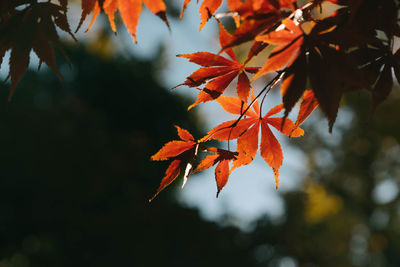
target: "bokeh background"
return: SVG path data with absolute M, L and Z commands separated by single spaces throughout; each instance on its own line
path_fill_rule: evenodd
M 77 44 L 65 37 L 65 48 L 72 63 L 72 69 L 62 57 L 57 61 L 66 83 L 60 83 L 55 74 L 43 66 L 40 71 L 34 70 L 37 59 L 32 54 L 32 68 L 18 87 L 11 103 L 7 102 L 9 84 L 1 84 L 0 92 L 0 267 L 59 266 L 272 266 L 277 267 L 400 266 L 400 120 L 399 91 L 396 87 L 389 98 L 369 120 L 369 95 L 361 92 L 345 95 L 333 133 L 329 135 L 327 123 L 318 110 L 303 127 L 307 134 L 297 140 L 282 139 L 285 159 L 281 174 L 280 190 L 275 190 L 272 171 L 259 157 L 251 165 L 234 172 L 219 198 L 215 198 L 216 188 L 212 170 L 192 176 L 184 189 L 180 188 L 180 179 L 161 193 L 151 204 L 147 202 L 158 186 L 168 162 L 150 162 L 149 158 L 166 142 L 176 138 L 175 124 L 187 129 L 198 137 L 220 122 L 229 119 L 218 105 L 206 104 L 188 113 L 186 109 L 198 92 L 187 88 L 169 89 L 183 81 L 197 67 L 174 55 L 202 51 L 218 51 L 216 23 L 210 22 L 202 32 L 198 32 L 199 18 L 195 1 L 190 4 L 182 22 L 177 19 L 181 1 L 170 1 L 177 6 L 170 13 L 171 34 L 158 18 L 146 11 L 142 14 L 138 31 L 139 44 L 134 44 L 121 24 L 117 38 L 112 35 L 105 19 L 101 17 L 88 33 L 79 32 Z M 72 27 L 79 21 L 79 7 L 72 5 L 69 10 Z M 279 95 L 271 94 L 271 106 L 279 103 Z M 3 63 L 0 73 L 4 79 L 8 67 Z

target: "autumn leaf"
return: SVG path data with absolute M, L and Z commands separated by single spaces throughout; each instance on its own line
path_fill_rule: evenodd
M 301 103 L 298 115 L 295 124 L 295 128 L 291 131 L 293 131 L 303 123 L 311 114 L 318 106 L 318 102 L 312 90 L 310 89 L 305 91 L 303 95 L 303 99 Z
M 149 201 L 151 201 L 166 187 L 176 179 L 183 169 L 184 171 L 184 178 L 183 187 L 193 170 L 193 164 L 195 160 L 199 150 L 200 143 L 194 140 L 193 136 L 186 130 L 179 127 L 180 126 L 175 126 L 177 130 L 179 136 L 182 140 L 177 140 L 171 141 L 167 143 L 155 154 L 151 156 L 151 160 L 156 161 L 160 161 L 167 160 L 173 158 L 175 158 L 168 167 L 159 187 L 156 192 L 153 196 Z
M 344 93 L 350 91 L 354 90 L 354 88 L 371 90 L 369 85 L 362 78 L 361 71 L 348 54 L 326 46 L 320 46 L 309 51 L 309 76 L 312 89 L 322 111 L 323 111 L 329 122 L 329 130 L 331 131 L 336 118 L 341 98 Z
M 261 129 L 261 138 L 260 151 L 261 155 L 268 165 L 272 167 L 274 172 L 277 186 L 278 188 L 279 169 L 282 164 L 283 158 L 282 150 L 278 141 L 275 137 L 270 128 L 272 126 L 285 135 L 295 137 L 303 136 L 304 131 L 298 127 L 289 119 L 281 117 L 272 117 L 283 110 L 283 104 L 279 105 L 273 108 L 262 117 L 260 106 L 257 100 L 252 93 L 252 109 L 248 109 L 248 105 L 243 105 L 240 99 L 233 97 L 228 97 L 222 96 L 216 101 L 228 112 L 235 115 L 243 115 L 244 110 L 247 117 L 243 118 L 238 121 L 232 121 L 226 122 L 212 129 L 208 134 L 209 138 L 225 141 L 237 139 L 237 152 L 239 153 L 237 159 L 233 161 L 233 169 L 251 163 L 256 155 L 258 149 L 259 135 L 260 127 Z
M 255 37 L 269 31 L 274 28 L 279 21 L 289 15 L 287 9 L 293 7 L 293 5 L 288 5 L 286 1 L 249 0 L 240 4 L 238 0 L 232 0 L 227 2 L 237 27 L 232 36 L 229 42 L 222 47 L 222 50 L 242 44 L 249 41 L 255 41 Z M 266 45 L 256 47 L 260 50 L 256 54 L 264 49 Z M 245 61 L 248 62 L 250 58 Z M 253 51 L 257 50 L 252 48 Z
M 212 147 L 206 147 L 204 144 L 204 138 L 199 141 L 195 141 L 192 135 L 188 131 L 177 126 L 175 126 L 181 140 L 175 140 L 167 143 L 155 154 L 151 156 L 151 160 L 158 161 L 173 159 L 173 160 L 167 169 L 159 187 L 154 195 L 149 201 L 151 201 L 166 187 L 176 179 L 184 169 L 184 179 L 182 187 L 185 185 L 189 177 L 193 173 L 207 169 L 217 164 L 215 172 L 215 176 L 217 184 L 217 197 L 222 189 L 227 183 L 229 175 L 229 161 L 236 159 L 237 153 L 223 149 Z M 206 156 L 200 163 L 194 171 L 193 166 L 194 162 L 199 153 L 200 152 L 210 152 L 211 154 Z
M 372 99 L 371 116 L 379 104 L 386 100 L 392 90 L 394 84 L 392 74 L 392 68 L 398 80 L 399 80 L 399 60 L 398 58 L 400 53 L 399 50 L 392 54 L 392 47 L 386 46 L 380 47 L 382 48 L 365 47 L 355 50 L 351 54 L 356 60 L 365 79 L 371 87 Z
M 194 172 L 202 171 L 211 167 L 217 164 L 215 171 L 215 176 L 217 187 L 217 193 L 216 197 L 218 197 L 222 189 L 228 181 L 230 173 L 229 166 L 229 161 L 236 159 L 238 153 L 229 151 L 222 149 L 214 149 L 218 152 L 215 154 L 207 155 L 198 165 Z
M 247 57 L 245 63 L 249 62 L 250 60 L 256 56 L 266 48 L 269 44 L 263 42 L 255 41 L 251 47 L 247 55 Z
M 215 170 L 215 177 L 217 185 L 218 190 L 217 191 L 217 196 L 216 194 L 217 198 L 222 189 L 226 184 L 228 180 L 229 176 L 229 160 L 223 159 L 225 160 L 220 161 L 217 166 Z
M 299 99 L 304 93 L 308 75 L 307 57 L 302 53 L 298 57 L 293 64 L 286 69 L 283 75 L 281 86 L 282 101 L 284 105 L 285 111 L 285 115 L 287 116 Z
M 137 42 L 136 33 L 136 29 L 142 9 L 143 2 L 151 12 L 156 15 L 160 17 L 166 24 L 169 28 L 169 23 L 166 14 L 166 6 L 163 0 L 82 0 L 82 12 L 80 21 L 76 31 L 78 31 L 81 26 L 83 22 L 89 14 L 93 12 L 91 22 L 88 28 L 89 29 L 100 13 L 102 8 L 108 17 L 112 30 L 116 33 L 115 16 L 115 12 L 119 10 L 121 17 L 129 32 L 132 36 L 135 42 Z
M 394 83 L 393 84 L 392 67 L 388 64 L 386 64 L 383 69 L 379 77 L 372 93 L 372 109 L 374 109 L 382 102 L 387 98 L 391 91 L 393 87 Z
M 227 3 L 230 11 L 233 11 L 239 8 L 243 3 L 243 1 L 241 0 L 227 0 Z
M 180 14 L 180 18 L 181 20 L 183 16 L 187 6 L 191 1 L 192 0 L 184 0 L 183 6 Z
M 200 30 L 203 28 L 206 23 L 217 10 L 220 6 L 222 4 L 222 0 L 203 0 L 199 10 L 200 16 L 201 17 Z
M 246 73 L 254 73 L 255 69 L 246 67 L 238 61 L 234 52 L 231 48 L 224 51 L 228 56 L 228 58 L 215 54 L 207 52 L 200 52 L 189 54 L 177 55 L 180 57 L 187 58 L 191 62 L 203 66 L 201 68 L 190 75 L 182 85 L 185 85 L 191 87 L 197 87 L 204 84 L 202 91 L 198 94 L 197 99 L 188 109 L 192 108 L 200 103 L 204 103 L 216 99 L 223 94 L 225 90 L 238 75 L 238 79 L 237 88 L 238 96 L 246 103 L 250 90 L 250 81 Z M 219 34 L 219 39 L 221 47 L 223 47 L 230 40 L 231 36 L 225 29 L 222 24 L 219 24 L 220 31 Z
M 11 89 L 8 97 L 10 101 L 17 85 L 25 73 L 28 67 L 30 59 L 30 53 L 32 49 L 40 59 L 39 68 L 42 62 L 46 63 L 58 76 L 62 80 L 61 74 L 58 70 L 52 45 L 56 46 L 62 53 L 66 56 L 61 45 L 56 28 L 57 27 L 74 37 L 70 29 L 65 12 L 65 7 L 55 4 L 46 2 L 42 2 L 31 6 L 27 6 L 23 9 L 19 10 L 14 10 L 14 16 L 2 21 L 0 28 L 0 65 L 4 55 L 7 50 L 11 50 L 9 65 L 10 66 L 9 75 L 11 79 Z
M 277 45 L 277 47 L 272 50 L 270 55 L 267 61 L 261 69 L 255 75 L 252 80 L 254 80 L 267 73 L 278 70 L 291 65 L 298 55 L 303 41 L 303 30 L 290 19 L 286 19 L 282 22 L 283 30 L 282 27 L 278 27 L 277 30 L 271 32 L 267 34 L 255 37 L 255 41 L 262 42 L 272 45 Z
M 331 21 L 331 17 L 322 21 L 321 24 L 314 27 L 309 34 L 301 38 L 303 42 L 295 52 L 297 57 L 284 57 L 289 61 L 284 71 L 281 88 L 283 102 L 285 110 L 285 118 L 303 95 L 308 80 L 310 81 L 312 90 L 319 105 L 329 122 L 329 131 L 331 131 L 337 115 L 341 98 L 344 93 L 351 90 L 370 89 L 370 85 L 363 79 L 361 70 L 351 55 L 339 49 L 337 44 L 332 42 L 330 35 L 333 31 L 328 31 Z M 287 37 L 282 36 L 282 40 Z M 277 42 L 281 40 L 273 39 Z
M 75 32 L 77 32 L 80 28 L 83 23 L 88 15 L 94 10 L 96 3 L 97 5 L 97 0 L 82 0 L 81 3 L 81 7 L 82 11 L 81 16 L 79 23 Z

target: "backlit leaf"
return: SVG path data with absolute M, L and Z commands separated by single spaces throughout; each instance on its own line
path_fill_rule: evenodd
M 268 124 L 269 124 L 285 135 L 293 137 L 299 137 L 304 135 L 304 130 L 295 126 L 295 124 L 290 120 L 286 118 L 269 118 L 267 119 L 266 120 Z
M 170 184 L 177 178 L 181 171 L 181 160 L 173 160 L 167 169 L 159 187 L 156 192 L 149 201 L 150 202 L 166 187 Z
M 186 130 L 181 128 L 180 127 L 175 125 L 176 128 L 178 132 L 178 136 L 183 140 L 188 142 L 189 141 L 194 141 L 194 139 L 192 135 Z
M 118 0 L 105 0 L 103 4 L 103 9 L 105 13 L 108 17 L 108 19 L 110 23 L 110 25 L 114 33 L 116 33 L 116 29 L 115 20 L 114 15 L 115 17 L 115 12 L 117 11 L 118 7 Z
M 248 77 L 245 72 L 243 72 L 238 76 L 237 91 L 238 97 L 245 103 L 247 102 L 251 86 L 250 85 L 250 81 Z
M 83 23 L 88 15 L 92 12 L 94 8 L 96 3 L 97 3 L 97 0 L 82 0 L 81 3 L 82 12 L 81 14 L 81 18 L 79 22 L 78 26 L 75 32 L 77 32 L 80 28 Z
M 172 157 L 175 157 L 188 150 L 192 148 L 195 144 L 195 142 L 179 141 L 171 141 L 167 143 L 156 153 L 156 154 L 151 157 L 151 160 L 166 160 Z
M 225 186 L 228 180 L 229 176 L 229 160 L 228 160 L 225 159 L 218 163 L 218 164 L 215 170 L 215 177 L 217 185 L 217 196 L 218 198 L 219 194 L 224 186 Z
M 268 165 L 273 168 L 274 172 L 279 169 L 282 164 L 283 159 L 283 155 L 281 147 L 278 141 L 266 123 L 262 123 L 261 126 L 262 134 L 261 138 L 260 153 L 263 158 Z M 276 175 L 275 177 L 276 181 L 278 178 Z
M 191 3 L 191 0 L 190 0 L 184 0 L 183 6 L 180 14 L 180 19 L 182 19 L 184 12 L 186 8 L 190 1 Z
M 186 58 L 190 60 L 188 61 L 202 66 L 208 67 L 213 66 L 229 66 L 233 65 L 233 62 L 221 56 L 217 55 L 207 52 L 196 52 L 198 53 L 177 55 L 179 57 Z
M 166 24 L 169 28 L 169 23 L 167 18 L 166 15 L 166 6 L 163 0 L 143 0 L 145 4 L 153 14 L 154 14 L 161 18 Z
M 230 97 L 222 96 L 216 100 L 223 107 L 226 112 L 236 115 L 238 115 L 242 114 L 245 110 L 248 110 L 245 115 L 255 117 L 257 117 L 257 113 L 256 115 L 251 109 L 247 109 L 248 105 L 239 99 L 235 97 Z
M 296 126 L 297 127 L 303 123 L 313 111 L 317 108 L 318 104 L 318 102 L 314 95 L 313 91 L 310 89 L 311 90 L 306 90 L 303 95 L 303 100 L 300 106 L 300 108 L 298 116 L 295 124 Z
M 253 123 L 254 125 L 254 120 L 249 118 L 244 118 L 246 119 L 242 119 L 238 122 L 235 120 L 225 122 L 221 124 L 209 131 L 208 136 L 213 139 L 219 140 L 220 141 L 224 141 L 236 139 L 248 129 Z
M 218 157 L 219 159 L 219 154 L 210 154 L 212 155 L 207 155 L 200 163 L 197 167 L 194 172 L 202 171 L 211 167 L 215 164 L 216 164 Z
M 136 29 L 140 14 L 142 10 L 142 0 L 119 0 L 119 10 L 122 18 L 127 28 L 129 33 L 131 34 L 134 39 L 135 42 L 137 42 L 136 33 Z
M 200 103 L 204 103 L 218 98 L 225 90 L 232 81 L 237 75 L 237 73 L 235 72 L 231 72 L 224 75 L 217 77 L 211 81 L 207 83 L 202 91 L 197 96 L 198 100 L 188 108 L 189 110 Z
M 206 23 L 216 11 L 220 6 L 222 4 L 222 0 L 203 0 L 203 1 L 200 7 L 199 12 L 201 17 L 200 30 L 203 28 Z
M 239 154 L 237 160 L 233 161 L 234 168 L 236 168 L 251 163 L 256 155 L 258 148 L 259 131 L 260 125 L 260 121 L 258 121 L 242 135 L 238 138 L 237 147 L 237 151 Z

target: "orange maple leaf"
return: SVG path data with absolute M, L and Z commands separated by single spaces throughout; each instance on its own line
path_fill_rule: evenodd
M 250 81 L 246 73 L 255 73 L 259 68 L 247 67 L 239 62 L 233 50 L 230 48 L 223 51 L 228 55 L 230 59 L 223 57 L 219 55 L 207 52 L 199 52 L 191 54 L 183 54 L 177 56 L 189 59 L 189 61 L 199 65 L 203 67 L 191 74 L 182 85 L 185 85 L 191 87 L 196 87 L 205 84 L 204 87 L 197 97 L 198 98 L 188 109 L 192 108 L 198 104 L 210 101 L 216 99 L 223 94 L 225 90 L 234 79 L 238 76 L 237 91 L 239 98 L 246 102 L 250 91 Z M 220 44 L 223 48 L 229 41 L 231 36 L 225 29 L 222 24 L 218 24 L 220 28 L 219 37 Z
M 118 9 L 120 13 L 123 21 L 134 39 L 135 42 L 137 42 L 136 33 L 136 29 L 141 12 L 143 3 L 147 6 L 150 11 L 160 17 L 167 25 L 169 28 L 169 24 L 166 15 L 166 8 L 165 4 L 163 0 L 106 0 L 102 1 L 98 0 L 82 0 L 82 12 L 80 21 L 76 31 L 78 31 L 86 17 L 93 12 L 91 22 L 88 28 L 89 29 L 100 13 L 102 8 L 108 17 L 112 29 L 116 34 L 116 27 L 114 19 L 115 13 Z
M 167 160 L 171 158 L 176 158 L 172 162 L 167 169 L 159 187 L 157 191 L 149 201 L 151 201 L 166 187 L 176 179 L 181 172 L 181 170 L 185 169 L 184 180 L 183 186 L 184 186 L 189 176 L 192 172 L 193 168 L 193 164 L 198 152 L 200 143 L 194 140 L 193 136 L 186 130 L 179 127 L 180 126 L 174 126 L 177 128 L 178 134 L 181 140 L 177 140 L 171 141 L 167 143 L 155 154 L 151 156 L 151 160 L 156 161 L 160 161 Z
M 304 122 L 318 106 L 319 105 L 317 100 L 312 90 L 310 89 L 305 91 L 303 95 L 303 99 L 301 103 L 298 115 L 296 121 L 294 130 Z
M 236 159 L 237 153 L 213 147 L 206 148 L 203 143 L 204 138 L 199 141 L 195 141 L 192 135 L 188 131 L 177 126 L 175 126 L 181 140 L 175 140 L 167 143 L 155 154 L 151 156 L 151 160 L 158 161 L 168 160 L 172 158 L 174 159 L 168 167 L 157 191 L 149 201 L 151 201 L 166 187 L 170 184 L 178 177 L 182 170 L 184 170 L 184 179 L 182 187 L 185 185 L 190 175 L 195 172 L 207 169 L 218 163 L 215 172 L 215 177 L 217 185 L 217 197 L 222 189 L 227 183 L 229 176 L 229 161 Z M 199 152 L 209 152 L 214 154 L 206 156 L 193 172 L 193 164 Z
M 281 25 L 283 27 L 278 27 L 276 30 L 264 35 L 258 36 L 254 39 L 257 41 L 266 43 L 272 45 L 277 45 L 277 47 L 272 50 L 270 55 L 268 59 L 264 65 L 255 75 L 252 80 L 254 80 L 267 73 L 281 69 L 292 64 L 299 54 L 300 48 L 303 42 L 303 32 L 299 25 L 296 25 L 293 21 L 289 19 L 284 19 Z
M 214 14 L 221 5 L 222 4 L 222 0 L 203 0 L 203 1 L 199 9 L 199 11 L 201 19 L 200 26 L 200 30 L 202 29 L 207 22 Z M 180 14 L 180 18 L 182 18 L 184 13 L 187 6 L 191 1 L 192 0 L 184 0 L 183 6 Z M 228 0 L 228 3 L 233 1 L 232 0 Z M 242 1 L 240 0 L 235 0 L 238 1 Z
M 201 161 L 197 167 L 194 172 L 205 170 L 218 163 L 218 164 L 215 170 L 215 176 L 217 187 L 217 192 L 216 197 L 218 197 L 222 189 L 228 181 L 230 172 L 229 167 L 229 162 L 235 159 L 238 154 L 237 152 L 233 152 L 222 149 L 212 148 L 208 148 L 207 151 L 212 152 L 216 151 L 217 154 L 208 155 Z
M 301 128 L 296 127 L 294 123 L 289 119 L 281 117 L 272 117 L 283 110 L 283 103 L 273 108 L 263 116 L 261 115 L 260 106 L 252 93 L 252 110 L 238 98 L 234 97 L 221 97 L 216 101 L 229 113 L 237 115 L 243 115 L 244 110 L 247 110 L 245 114 L 247 117 L 238 121 L 234 120 L 225 122 L 214 128 L 208 134 L 209 138 L 225 141 L 234 139 L 238 139 L 237 146 L 238 157 L 233 163 L 233 169 L 252 162 L 258 150 L 259 132 L 261 126 L 261 135 L 260 154 L 269 166 L 273 168 L 277 188 L 279 185 L 279 169 L 282 165 L 283 155 L 281 147 L 278 141 L 270 129 L 270 125 L 285 135 L 295 137 L 303 136 L 304 132 Z
M 199 10 L 200 16 L 201 17 L 200 30 L 203 28 L 206 23 L 214 14 L 220 6 L 222 4 L 222 0 L 203 0 Z
M 228 6 L 230 11 L 229 16 L 233 17 L 237 29 L 235 31 L 231 39 L 223 48 L 224 49 L 239 45 L 245 42 L 254 41 L 257 35 L 268 32 L 275 27 L 277 22 L 283 18 L 288 16 L 288 9 L 294 11 L 295 7 L 293 4 L 297 0 L 251 0 L 242 2 L 241 0 L 228 0 Z M 257 53 L 264 49 L 266 45 L 261 46 L 255 44 L 256 49 L 251 48 L 253 50 L 246 61 L 249 61 L 253 55 L 252 54 L 255 50 L 260 49 Z

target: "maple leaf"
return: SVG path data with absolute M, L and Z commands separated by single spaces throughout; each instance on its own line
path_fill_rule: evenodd
M 247 0 L 241 4 L 237 3 L 240 1 L 233 1 L 229 6 L 229 1 L 228 4 L 231 12 L 237 12 L 241 19 L 242 20 L 254 19 L 255 20 L 262 20 L 270 16 L 274 15 L 280 15 L 282 9 L 286 9 L 294 7 L 288 4 L 289 1 L 263 0 Z M 286 13 L 281 13 L 284 14 Z
M 243 3 L 243 1 L 241 0 L 227 0 L 227 3 L 230 11 L 233 11 L 239 8 Z
M 184 0 L 183 6 L 180 14 L 180 18 L 181 20 L 183 16 L 187 6 L 191 1 L 192 0 Z
M 282 133 L 288 136 L 297 137 L 302 136 L 305 132 L 300 128 L 296 127 L 294 123 L 289 119 L 281 117 L 270 117 L 277 114 L 283 110 L 283 104 L 277 106 L 273 108 L 262 117 L 260 107 L 258 100 L 251 93 L 252 99 L 252 103 L 251 109 L 239 99 L 235 97 L 220 97 L 217 101 L 229 114 L 242 115 L 245 110 L 248 117 L 223 123 L 213 129 L 208 133 L 208 137 L 222 141 L 226 141 L 238 138 L 237 145 L 238 158 L 233 163 L 233 169 L 252 162 L 258 150 L 259 132 L 261 127 L 261 135 L 260 154 L 269 166 L 272 167 L 275 177 L 277 188 L 279 185 L 279 169 L 282 164 L 283 159 L 283 155 L 281 147 L 278 141 L 270 129 L 270 125 Z
M 80 21 L 76 31 L 78 31 L 81 26 L 83 22 L 89 14 L 93 12 L 91 22 L 88 28 L 89 29 L 100 13 L 102 8 L 108 17 L 112 30 L 116 33 L 116 27 L 114 19 L 116 10 L 119 10 L 121 17 L 129 32 L 132 36 L 135 42 L 137 42 L 136 33 L 136 29 L 141 12 L 143 3 L 145 4 L 150 11 L 162 19 L 166 24 L 169 28 L 169 23 L 166 14 L 166 6 L 163 0 L 82 0 L 82 12 Z
M 27 70 L 29 63 L 31 49 L 35 52 L 40 59 L 39 68 L 42 62 L 46 63 L 58 76 L 62 82 L 62 78 L 57 68 L 55 55 L 51 44 L 55 45 L 64 55 L 68 59 L 63 50 L 56 30 L 56 26 L 69 34 L 75 39 L 70 29 L 65 12 L 65 7 L 51 3 L 36 3 L 27 6 L 21 10 L 13 10 L 14 15 L 3 21 L 0 26 L 0 66 L 4 55 L 7 50 L 11 50 L 9 65 L 10 66 L 9 75 L 11 78 L 11 89 L 9 95 L 9 101 L 11 98 L 17 85 Z
M 313 27 L 308 35 L 304 34 L 300 27 L 291 20 L 287 19 L 283 21 L 284 28 L 280 27 L 274 31 L 256 38 L 257 41 L 261 41 L 278 46 L 273 51 L 265 64 L 253 78 L 253 80 L 268 72 L 283 69 L 283 73 L 281 89 L 282 93 L 282 100 L 285 110 L 285 117 L 287 117 L 292 108 L 303 95 L 308 78 L 311 83 L 311 87 L 318 102 L 329 122 L 329 130 L 331 131 L 336 118 L 341 98 L 344 92 L 358 88 L 368 88 L 368 86 L 361 78 L 361 73 L 357 65 L 344 51 L 338 50 L 336 44 L 330 42 L 330 37 L 326 38 L 335 29 L 331 29 L 330 25 L 331 17 L 321 22 L 322 26 L 317 26 Z
M 200 30 L 203 28 L 206 23 L 211 17 L 215 13 L 222 3 L 222 0 L 203 0 L 199 10 L 200 16 L 201 17 Z
M 252 80 L 254 80 L 267 73 L 278 70 L 291 65 L 293 61 L 297 58 L 303 41 L 303 32 L 299 26 L 289 19 L 284 19 L 282 24 L 285 28 L 279 27 L 276 30 L 264 35 L 258 36 L 254 39 L 257 41 L 267 43 L 271 45 L 277 45 L 277 47 L 272 50 L 270 55 L 267 61 L 263 67 L 256 73 Z
M 321 109 L 325 114 L 329 122 L 329 131 L 331 131 L 336 118 L 341 98 L 344 92 L 355 90 L 359 90 L 364 88 L 370 90 L 370 86 L 362 79 L 361 73 L 357 66 L 346 53 L 326 46 L 320 46 L 310 51 L 309 58 L 309 76 L 312 89 Z M 300 65 L 304 66 L 305 62 L 303 61 Z M 286 93 L 290 96 L 289 92 Z
M 227 2 L 230 9 L 230 13 L 234 20 L 237 28 L 227 44 L 221 48 L 224 50 L 236 46 L 249 41 L 254 41 L 255 37 L 261 33 L 268 32 L 275 26 L 280 19 L 287 17 L 291 13 L 286 10 L 289 9 L 294 9 L 293 2 L 292 0 L 285 1 L 255 0 L 250 0 L 240 3 L 242 1 L 232 0 Z M 267 46 L 258 46 L 260 52 L 262 50 Z M 252 58 L 247 58 L 246 63 Z
M 222 4 L 222 0 L 203 0 L 203 1 L 199 9 L 201 23 L 200 21 L 200 30 L 204 27 L 207 22 L 215 13 L 221 5 Z M 191 1 L 192 0 L 184 0 L 183 6 L 180 15 L 181 20 L 187 6 Z M 230 6 L 234 5 L 236 6 L 242 1 L 240 0 L 228 0 L 228 5 Z
M 317 100 L 312 90 L 311 89 L 304 91 L 303 98 L 302 103 L 301 103 L 298 115 L 295 123 L 295 127 L 293 128 L 292 132 L 304 122 L 318 106 L 319 105 Z
M 184 170 L 184 179 L 182 187 L 185 185 L 189 177 L 192 173 L 207 169 L 217 164 L 215 171 L 215 177 L 217 185 L 217 197 L 222 189 L 227 183 L 229 176 L 229 161 L 236 159 L 238 153 L 214 147 L 205 147 L 204 144 L 205 138 L 198 141 L 195 141 L 192 135 L 188 131 L 177 126 L 175 126 L 181 140 L 175 140 L 167 143 L 155 154 L 151 156 L 151 160 L 158 161 L 167 160 L 172 158 L 174 159 L 168 167 L 157 191 L 149 201 L 151 201 L 166 187 L 170 184 L 178 177 L 182 170 Z M 206 156 L 193 172 L 193 164 L 199 152 L 209 152 L 214 154 Z
M 217 187 L 217 192 L 216 197 L 218 197 L 222 189 L 227 183 L 230 175 L 229 164 L 230 161 L 235 159 L 238 154 L 237 152 L 232 152 L 227 150 L 214 148 L 207 148 L 207 151 L 212 152 L 218 152 L 215 154 L 207 155 L 198 165 L 194 172 L 202 171 L 211 167 L 218 163 L 215 170 L 215 176 Z
M 376 107 L 386 99 L 392 90 L 394 84 L 392 74 L 392 68 L 398 81 L 400 80 L 400 50 L 397 50 L 396 53 L 392 54 L 392 47 L 383 46 L 379 48 L 369 47 L 363 47 L 350 53 L 356 60 L 360 68 L 364 75 L 364 78 L 371 87 L 372 95 L 372 100 L 371 115 L 375 111 Z
M 179 136 L 181 140 L 177 140 L 171 141 L 167 143 L 155 154 L 151 156 L 151 160 L 156 161 L 160 161 L 167 160 L 171 158 L 175 158 L 171 163 L 167 169 L 159 187 L 157 191 L 149 201 L 151 201 L 166 187 L 176 179 L 183 169 L 185 169 L 184 174 L 184 179 L 183 186 L 184 186 L 189 176 L 192 172 L 193 168 L 193 164 L 199 150 L 200 143 L 194 140 L 193 136 L 186 130 L 179 127 L 180 126 L 175 126 L 177 130 Z
M 237 91 L 239 97 L 246 103 L 250 90 L 250 82 L 246 72 L 253 73 L 259 68 L 246 67 L 238 61 L 234 52 L 232 49 L 226 49 L 224 52 L 228 55 L 230 59 L 223 57 L 219 55 L 207 52 L 199 52 L 191 54 L 183 54 L 177 56 L 189 59 L 189 61 L 199 65 L 203 67 L 191 74 L 182 85 L 185 85 L 191 87 L 196 87 L 205 84 L 204 87 L 197 97 L 198 98 L 188 109 L 192 108 L 198 104 L 210 101 L 216 99 L 223 94 L 225 90 L 234 79 L 238 76 Z M 222 24 L 219 24 L 219 41 L 222 48 L 229 40 L 231 36 L 225 29 Z

